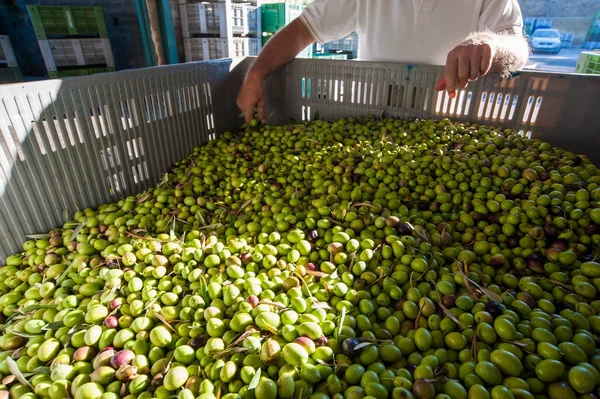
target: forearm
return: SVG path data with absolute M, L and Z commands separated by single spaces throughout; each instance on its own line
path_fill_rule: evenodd
M 476 33 L 470 36 L 467 40 L 476 43 L 492 40 L 495 45 L 496 49 L 492 63 L 491 72 L 495 72 L 500 73 L 504 76 L 509 76 L 514 72 L 522 68 L 527 62 L 529 54 L 529 46 L 525 38 L 521 35 L 513 31 L 508 31 L 499 33 L 485 32 Z
M 304 24 L 300 19 L 296 19 L 289 24 L 271 38 L 266 44 L 260 53 L 256 61 L 250 69 L 249 73 L 254 74 L 263 79 L 272 73 L 291 61 L 306 47 L 314 43 L 314 39 Z

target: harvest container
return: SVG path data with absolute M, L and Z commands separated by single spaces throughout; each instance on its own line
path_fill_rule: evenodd
M 18 66 L 16 59 L 15 54 L 13 50 L 9 36 L 5 35 L 0 35 L 0 67 L 5 68 L 10 68 Z
M 51 6 L 29 5 L 27 7 L 38 39 L 60 38 L 71 37 L 101 37 L 106 38 L 108 35 L 102 7 L 78 6 Z
M 293 20 L 300 16 L 304 7 L 304 6 L 296 4 L 280 3 L 270 3 L 261 5 L 262 13 L 262 31 L 265 32 L 274 33 L 278 31 Z
M 86 39 L 64 39 L 42 40 L 38 41 L 47 71 L 51 73 L 66 69 L 77 67 L 106 67 L 110 68 L 114 67 L 114 60 L 109 39 L 101 38 L 90 38 Z M 58 77 L 55 74 L 50 77 Z
M 256 38 L 245 38 L 235 37 L 231 39 L 231 46 L 228 39 L 224 38 L 188 38 L 184 39 L 184 49 L 186 62 L 205 61 L 215 59 L 231 57 L 257 56 L 261 48 L 260 39 Z
M 193 38 L 208 34 L 215 34 L 225 37 L 235 34 L 239 35 L 258 34 L 260 31 L 260 8 L 255 5 L 226 2 L 210 3 L 198 3 L 180 4 L 180 12 L 182 27 L 182 33 L 184 38 Z
M 576 67 L 575 72 L 585 74 L 600 74 L 600 52 L 581 52 Z
M 232 59 L 180 64 L 67 79 L 0 86 L 0 132 L 4 144 L 0 149 L 0 168 L 2 172 L 0 203 L 0 259 L 17 250 L 27 234 L 46 232 L 68 220 L 76 210 L 116 200 L 153 186 L 174 162 L 186 156 L 194 146 L 215 138 L 221 133 L 241 127 L 242 121 L 234 100 L 252 59 L 236 59 L 237 66 L 232 69 Z M 348 61 L 296 59 L 266 81 L 268 122 L 278 124 L 314 119 L 316 115 L 325 120 L 361 116 L 450 119 L 500 126 L 588 156 L 596 163 L 600 163 L 600 116 L 596 107 L 600 100 L 600 76 L 523 72 L 508 81 L 493 74 L 473 82 L 454 99 L 433 90 L 433 85 L 443 73 L 443 67 Z

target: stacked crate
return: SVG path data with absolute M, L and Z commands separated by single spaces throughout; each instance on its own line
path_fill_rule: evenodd
M 261 16 L 260 7 L 256 2 L 250 3 L 239 3 L 231 0 L 196 2 L 190 2 L 186 0 L 180 0 L 180 13 L 186 62 L 201 61 L 220 58 L 250 56 L 257 56 L 261 46 Z
M 560 38 L 561 36 L 561 44 L 562 48 L 572 48 L 573 43 L 575 35 L 574 33 L 569 32 L 567 33 L 561 33 Z
M 22 80 L 22 74 L 16 60 L 15 54 L 12 47 L 11 42 L 9 37 L 5 35 L 0 35 L 0 84 L 18 82 Z
M 533 33 L 533 29 L 535 21 L 535 18 L 528 17 L 523 19 L 523 33 L 525 36 L 529 36 Z
M 28 5 L 27 7 L 37 36 L 38 42 L 49 77 L 54 78 L 73 76 L 82 76 L 96 73 L 114 71 L 114 60 L 104 18 L 102 7 L 76 6 L 36 6 Z
M 583 74 L 600 74 L 600 52 L 582 52 L 579 57 L 576 68 L 575 72 Z
M 300 16 L 304 8 L 303 5 L 283 3 L 271 3 L 267 4 L 263 4 L 261 8 L 262 18 L 262 43 L 263 45 L 278 31 L 295 19 Z M 296 57 L 301 58 L 312 58 L 312 46 L 309 46 Z
M 600 11 L 595 16 L 595 17 L 589 29 L 585 39 L 582 47 L 586 49 L 600 49 Z
M 323 52 L 338 54 L 346 54 L 348 59 L 353 59 L 357 58 L 358 54 L 358 44 L 359 40 L 358 35 L 355 31 L 347 36 L 338 40 L 331 41 L 322 45 Z

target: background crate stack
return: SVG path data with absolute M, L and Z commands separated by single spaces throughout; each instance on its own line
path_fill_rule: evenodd
M 583 74 L 600 74 L 600 52 L 582 52 L 579 57 L 576 68 L 575 72 Z
M 600 11 L 595 16 L 595 17 L 589 29 L 585 39 L 582 47 L 586 49 L 600 49 Z
M 15 54 L 12 47 L 10 39 L 7 35 L 0 35 L 0 84 L 17 82 L 22 81 L 22 74 L 16 60 Z
M 532 34 L 535 20 L 535 18 L 527 17 L 529 18 L 524 18 L 523 21 L 524 22 L 523 31 L 524 35 L 529 36 Z
M 261 5 L 262 21 L 262 43 L 263 45 L 278 31 L 295 19 L 300 16 L 304 8 L 304 5 L 283 3 L 270 3 Z M 309 46 L 296 57 L 301 58 L 312 58 L 313 46 Z
M 76 6 L 31 6 L 27 6 L 31 18 L 49 77 L 53 78 L 71 76 L 80 76 L 103 72 L 114 71 L 114 60 L 105 22 L 102 7 Z
M 561 44 L 562 48 L 572 48 L 573 43 L 575 36 L 575 34 L 571 32 L 566 32 L 568 33 L 562 33 L 560 34 L 561 40 Z
M 347 60 L 349 55 L 345 54 L 325 53 L 322 53 L 314 52 L 312 58 L 318 59 L 337 60 Z
M 230 0 L 218 1 L 192 2 L 181 0 L 180 5 L 180 12 L 186 62 L 199 61 L 222 58 L 244 56 L 257 56 L 261 47 L 261 7 L 256 1 L 242 3 Z
M 346 54 L 348 59 L 353 59 L 357 58 L 358 54 L 358 48 L 359 40 L 358 35 L 355 31 L 347 36 L 341 39 L 329 42 L 322 45 L 324 52 L 331 53 L 342 54 Z

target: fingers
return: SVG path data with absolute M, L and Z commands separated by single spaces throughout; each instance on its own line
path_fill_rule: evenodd
M 436 91 L 440 91 L 445 90 L 446 86 L 446 80 L 445 75 L 443 75 L 434 86 L 434 88 Z
M 250 124 L 253 118 L 252 111 L 253 110 L 249 109 L 245 111 L 244 112 L 244 116 L 246 124 Z
M 470 81 L 474 81 L 478 79 L 481 75 L 481 55 L 479 51 L 473 55 L 470 59 L 470 68 L 469 79 Z
M 468 54 L 465 54 L 458 59 L 458 78 L 457 82 L 459 87 L 464 89 L 467 85 L 470 77 L 470 59 Z
M 252 118 L 252 106 L 248 106 L 244 94 L 244 88 L 242 88 L 236 100 L 236 104 L 238 108 L 242 111 L 242 114 L 244 117 L 246 124 L 249 124 Z
M 266 123 L 265 112 L 265 102 L 264 97 L 261 97 L 258 102 L 258 115 L 259 119 L 262 123 Z
M 480 76 L 483 76 L 487 74 L 490 70 L 492 66 L 493 57 L 494 55 L 491 46 L 483 46 L 482 53 L 481 51 L 480 72 Z
M 434 85 L 435 89 L 439 91 L 446 90 L 452 99 L 456 96 L 456 90 L 466 88 L 470 81 L 475 81 L 480 77 L 488 73 L 491 69 L 494 56 L 494 48 L 490 45 L 486 43 L 484 44 L 464 44 L 457 47 L 451 51 L 448 55 L 446 63 L 444 76 Z
M 456 90 L 458 78 L 458 59 L 455 52 L 451 51 L 448 56 L 445 69 L 446 90 L 452 99 L 456 94 Z

